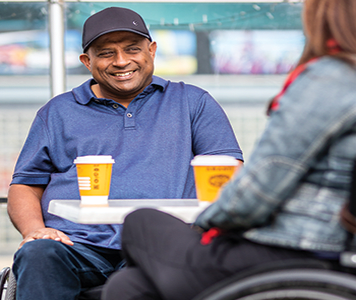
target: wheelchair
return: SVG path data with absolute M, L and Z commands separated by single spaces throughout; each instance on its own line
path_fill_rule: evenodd
M 224 280 L 212 286 L 195 297 L 191 300 L 356 300 L 356 269 L 350 269 L 335 262 L 316 260 L 311 259 L 309 260 L 288 260 L 277 263 L 268 263 L 247 270 Z M 10 268 L 8 267 L 2 270 L 0 274 L 1 279 L 0 296 L 0 300 L 12 300 L 16 299 L 16 281 Z M 103 286 L 99 286 L 81 293 L 79 300 L 100 300 L 101 291 Z

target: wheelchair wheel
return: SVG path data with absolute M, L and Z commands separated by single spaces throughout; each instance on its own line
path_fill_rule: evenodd
M 236 281 L 221 285 L 216 289 L 210 291 L 198 299 L 211 300 L 356 300 L 356 277 L 349 274 L 327 270 L 295 269 L 297 270 L 287 270 L 277 271 L 250 276 Z
M 17 285 L 15 277 L 12 271 L 12 269 L 9 274 L 7 286 L 6 296 L 5 300 L 15 300 L 16 298 L 16 291 Z
M 7 290 L 7 284 L 10 272 L 11 269 L 8 267 L 1 269 L 0 278 L 0 299 L 4 299 L 6 288 Z
M 344 295 L 338 294 L 340 295 L 333 294 L 333 291 L 323 291 L 299 289 L 286 289 L 282 290 L 275 290 L 262 292 L 245 296 L 241 298 L 231 298 L 237 300 L 347 300 L 356 299 L 356 298 L 352 297 L 352 299 L 350 295 Z

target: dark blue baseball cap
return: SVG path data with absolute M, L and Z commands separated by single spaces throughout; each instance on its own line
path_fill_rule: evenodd
M 82 41 L 83 53 L 87 50 L 92 42 L 99 37 L 107 33 L 118 31 L 127 31 L 135 33 L 140 35 L 152 41 L 150 34 L 141 16 L 135 12 L 129 9 L 118 7 L 110 7 L 96 13 L 88 18 L 85 22 L 83 28 Z

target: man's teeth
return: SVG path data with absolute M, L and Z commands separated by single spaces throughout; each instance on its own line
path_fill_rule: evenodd
M 133 73 L 133 71 L 129 71 L 131 72 L 123 73 L 116 73 L 115 76 L 122 77 L 127 76 Z

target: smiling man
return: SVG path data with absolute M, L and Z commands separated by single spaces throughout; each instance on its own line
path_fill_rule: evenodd
M 154 59 L 157 46 L 156 42 L 152 42 L 147 38 L 132 32 L 120 31 L 116 31 L 100 36 L 92 43 L 87 51 L 79 57 L 82 62 L 88 69 L 97 83 L 91 86 L 97 97 L 111 99 L 127 107 L 129 103 L 151 83 L 154 66 Z
M 152 39 L 141 17 L 133 11 L 118 7 L 110 7 L 99 12 L 86 19 L 83 30 L 83 53 L 79 58 L 92 74 L 92 78 L 70 91 L 52 99 L 38 111 L 16 165 L 8 195 L 8 210 L 10 218 L 23 237 L 23 241 L 15 255 L 13 269 L 17 282 L 17 299 L 74 300 L 85 289 L 104 283 L 109 275 L 122 265 L 120 225 L 92 225 L 76 224 L 47 213 L 48 205 L 51 199 L 80 199 L 74 162 L 76 156 L 93 155 L 112 155 L 115 160 L 113 167 L 110 199 L 154 199 L 195 198 L 194 176 L 190 161 L 197 154 L 221 154 L 233 156 L 242 163 L 242 154 L 227 117 L 217 102 L 205 91 L 195 86 L 167 81 L 154 75 L 154 61 L 157 45 Z

